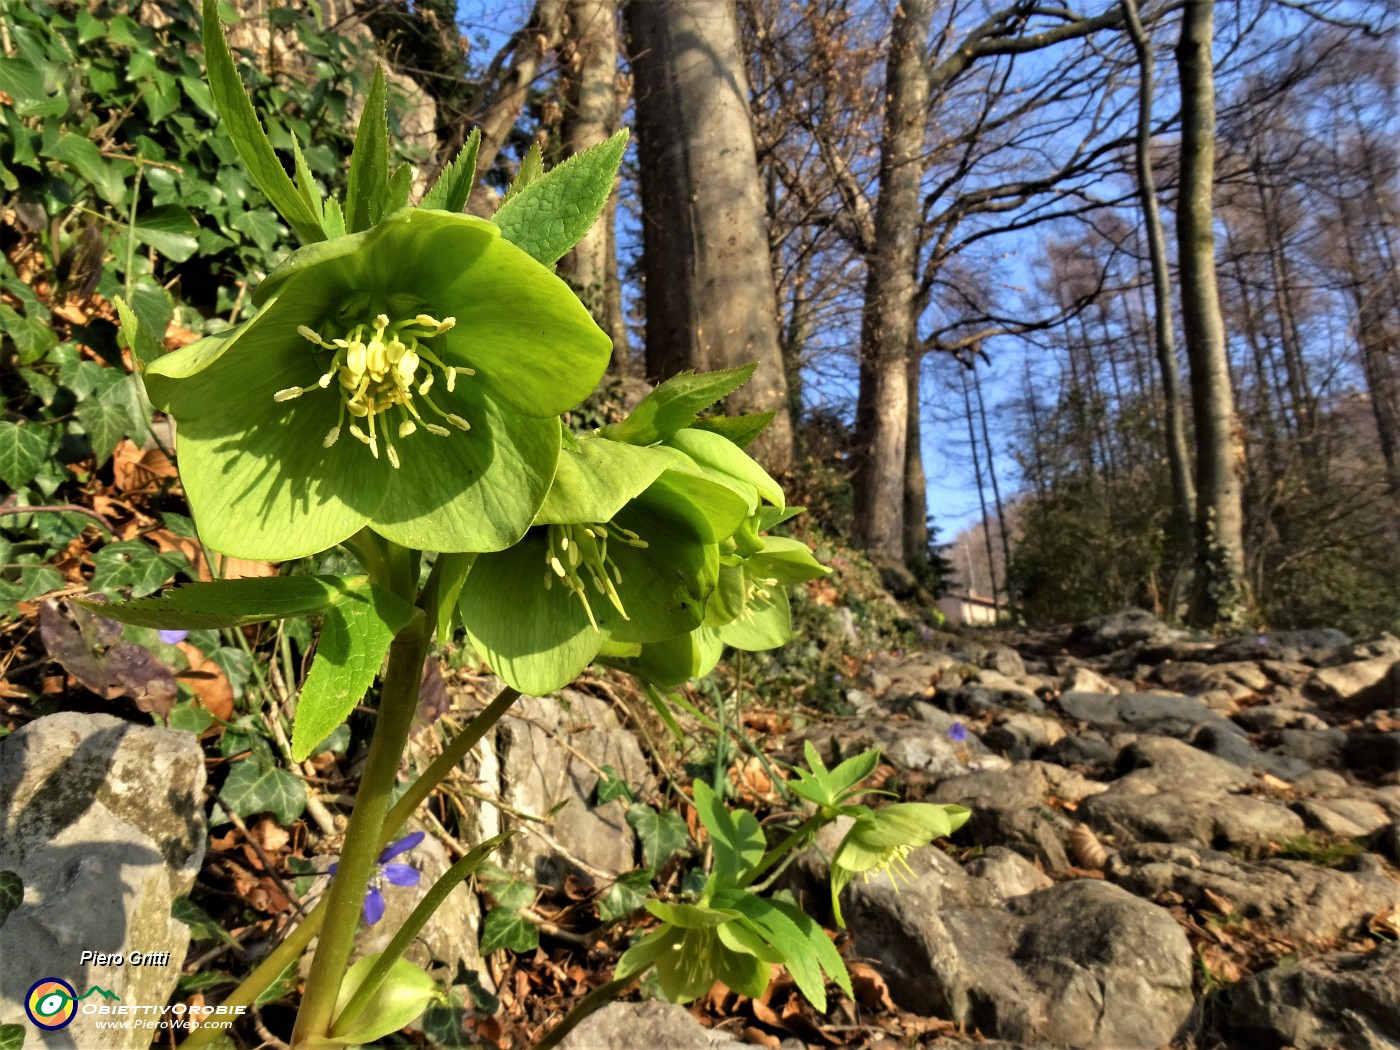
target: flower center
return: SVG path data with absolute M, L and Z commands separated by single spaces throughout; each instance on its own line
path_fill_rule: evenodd
M 598 594 L 603 594 L 624 619 L 629 619 L 614 585 L 622 582 L 621 573 L 607 552 L 609 540 L 644 550 L 649 544 L 632 531 L 609 523 L 550 525 L 547 530 L 545 587 L 549 590 L 557 579 L 580 600 L 594 629 L 598 625 L 589 601 L 584 581 L 585 573 Z
M 454 390 L 458 375 L 475 375 L 473 369 L 445 364 L 423 341 L 441 335 L 455 326 L 455 317 L 438 320 L 426 314 L 391 322 L 387 314 L 379 313 L 370 324 L 358 324 L 337 338 L 303 325 L 298 327 L 298 333 L 316 346 L 334 353 L 329 367 L 314 386 L 284 388 L 274 395 L 275 402 L 289 401 L 313 389 L 329 389 L 334 382 L 341 401 L 338 421 L 323 440 L 323 447 L 329 448 L 338 441 L 347 413 L 357 420 L 349 425 L 349 434 L 367 445 L 377 459 L 381 437 L 391 464 L 397 469 L 401 463 L 390 430 L 403 440 L 421 428 L 443 438 L 452 432 L 446 427 L 424 419 L 416 402 L 420 401 L 431 413 L 462 432 L 470 429 L 470 424 L 459 415 L 443 411 L 428 394 L 438 373 L 442 373 L 448 393 Z M 394 417 L 380 419 L 390 412 Z

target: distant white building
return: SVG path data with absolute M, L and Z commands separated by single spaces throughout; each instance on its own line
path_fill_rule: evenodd
M 972 592 L 948 594 L 938 599 L 937 605 L 950 625 L 991 626 L 998 622 L 999 614 L 1004 613 L 1007 604 L 1004 600 L 999 602 Z

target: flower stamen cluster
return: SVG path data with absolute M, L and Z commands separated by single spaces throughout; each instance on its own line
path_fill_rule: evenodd
M 391 323 L 387 314 L 379 313 L 371 324 L 357 324 L 342 337 L 329 338 L 307 325 L 298 326 L 300 336 L 334 355 L 325 373 L 311 386 L 286 388 L 273 394 L 276 402 L 290 401 L 313 389 L 329 389 L 334 382 L 341 400 L 339 418 L 322 443 L 328 449 L 338 441 L 347 414 L 366 424 L 351 423 L 348 431 L 378 458 L 381 433 L 389 462 L 397 469 L 401 463 L 390 433 L 390 422 L 378 423 L 379 416 L 398 409 L 397 437 L 404 440 L 421 428 L 439 437 L 451 435 L 447 427 L 424 419 L 414 400 L 421 400 L 428 410 L 456 429 L 467 432 L 471 425 L 459 415 L 442 410 L 429 394 L 438 373 L 442 373 L 448 393 L 454 391 L 458 375 L 475 375 L 474 369 L 447 365 L 422 341 L 439 336 L 456 326 L 456 318 L 437 319 L 425 313 Z
M 623 619 L 629 619 L 614 585 L 623 583 L 621 572 L 607 553 L 609 539 L 640 549 L 646 549 L 649 544 L 633 531 L 610 523 L 550 525 L 547 531 L 545 589 L 551 589 L 557 576 L 565 588 L 577 596 L 595 630 L 598 625 L 586 591 L 583 575 L 587 574 L 596 592 L 606 597 Z

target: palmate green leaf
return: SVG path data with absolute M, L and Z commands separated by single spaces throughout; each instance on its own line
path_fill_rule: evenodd
M 765 838 L 756 818 L 746 810 L 729 810 L 705 782 L 697 780 L 694 784 L 694 799 L 700 820 L 709 833 L 714 854 L 714 862 L 709 889 L 738 886 L 744 876 L 763 858 L 766 847 Z
M 354 234 L 370 228 L 384 216 L 388 192 L 387 86 L 382 63 L 378 63 L 365 101 L 352 152 L 345 206 L 346 232 Z
M 15 871 L 3 870 L 0 874 L 0 926 L 3 926 L 8 917 L 19 907 L 23 900 L 24 894 L 24 887 L 22 879 Z
M 518 245 L 543 264 L 552 265 L 584 237 L 602 212 L 611 193 L 628 139 L 628 132 L 624 129 L 605 141 L 566 160 L 547 173 L 527 178 L 524 164 L 514 186 L 493 217 L 507 239 Z
M 266 136 L 238 74 L 219 19 L 218 0 L 203 0 L 203 38 L 210 88 L 228 134 L 254 181 L 276 210 L 284 217 L 300 239 L 308 243 L 324 239 L 325 235 L 316 216 L 282 166 Z
M 819 1012 L 824 1012 L 827 1006 L 821 967 L 809 939 L 790 917 L 771 902 L 746 891 L 728 891 L 715 894 L 716 903 L 737 912 L 745 918 L 760 940 L 774 947 L 791 974 L 800 991 Z
M 641 445 L 652 445 L 695 423 L 699 413 L 739 388 L 751 377 L 756 368 L 755 363 L 732 369 L 702 373 L 686 372 L 664 381 L 643 399 L 624 420 L 601 428 L 599 434 L 616 440 Z
M 16 1024 L 0 1024 L 0 1050 L 22 1050 L 25 1041 L 26 1031 L 24 1026 Z
M 664 902 L 650 899 L 646 904 L 646 910 L 655 917 L 672 926 L 683 929 L 709 929 L 717 927 L 739 916 L 738 912 L 715 906 L 696 904 Z
M 635 804 L 627 810 L 626 820 L 636 833 L 642 847 L 644 861 L 654 873 L 676 852 L 688 844 L 689 836 L 685 821 L 675 812 L 668 810 L 659 812 L 649 806 Z
M 263 768 L 254 760 L 245 760 L 234 765 L 220 792 L 221 801 L 231 811 L 244 818 L 263 812 L 270 812 L 284 825 L 289 825 L 301 816 L 306 804 L 306 794 L 303 782 L 285 770 L 274 766 Z
M 419 203 L 418 207 L 459 213 L 464 211 L 475 181 L 476 167 L 481 135 L 479 128 L 474 128 L 456 158 L 442 170 L 434 184 Z
M 345 720 L 373 683 L 395 634 L 420 612 L 407 602 L 382 588 L 372 586 L 338 602 L 326 611 L 314 661 L 300 695 L 295 716 L 292 741 L 293 760 L 304 761 L 321 742 Z
M 13 490 L 17 490 L 28 484 L 38 473 L 48 457 L 52 441 L 51 428 L 35 423 L 17 424 L 0 421 L 0 478 Z

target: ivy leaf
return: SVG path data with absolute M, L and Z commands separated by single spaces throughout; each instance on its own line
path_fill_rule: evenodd
M 306 802 L 305 784 L 290 773 L 277 767 L 261 768 L 256 761 L 245 760 L 236 764 L 225 782 L 220 794 L 223 803 L 242 818 L 269 811 L 284 825 L 289 825 L 302 815 Z
M 229 136 L 257 186 L 303 241 L 308 243 L 323 240 L 325 236 L 313 212 L 281 165 L 261 125 L 239 76 L 219 19 L 218 0 L 203 0 L 203 39 L 210 89 Z
M 619 778 L 614 768 L 610 765 L 604 765 L 600 768 L 604 775 L 599 779 L 596 790 L 597 802 L 601 805 L 619 798 L 632 802 L 635 798 L 632 788 L 626 781 Z
M 23 1026 L 15 1024 L 2 1024 L 0 1028 L 0 1050 L 21 1050 L 25 1040 L 26 1031 Z
M 660 812 L 649 806 L 635 805 L 628 809 L 626 816 L 627 823 L 633 828 L 641 842 L 644 861 L 654 873 L 675 853 L 689 842 L 688 830 L 684 821 L 679 815 L 669 810 Z
M 96 591 L 112 591 L 129 587 L 133 598 L 141 598 L 154 592 L 179 572 L 192 570 L 188 560 L 183 554 L 159 551 L 148 544 L 138 540 L 107 544 L 93 556 L 94 572 L 91 588 Z
M 480 128 L 474 128 L 457 157 L 444 168 L 433 185 L 418 204 L 420 208 L 443 210 L 460 213 L 464 210 L 475 180 L 477 160 L 480 142 Z
M 0 926 L 4 925 L 9 916 L 22 902 L 24 894 L 24 888 L 22 880 L 16 872 L 5 870 L 0 872 Z
M 122 439 L 133 434 L 141 434 L 145 425 L 141 405 L 130 377 L 120 375 L 115 382 L 110 382 L 97 396 L 83 399 L 76 408 L 76 416 L 86 432 L 98 465 L 106 462 Z
M 611 193 L 628 139 L 628 132 L 625 128 L 606 141 L 570 158 L 544 174 L 527 176 L 525 164 L 507 197 L 493 217 L 505 237 L 545 265 L 552 265 L 584 237 L 602 212 Z
M 539 932 L 537 928 L 513 909 L 498 906 L 490 910 L 483 922 L 480 949 L 483 956 L 502 948 L 517 952 L 524 952 L 539 947 Z
M 111 205 L 121 206 L 126 201 L 126 188 L 123 173 L 116 164 L 105 160 L 95 144 L 83 136 L 61 132 L 53 144 L 44 149 L 44 154 L 69 166 L 83 179 L 92 185 L 102 199 Z
M 149 246 L 173 262 L 180 263 L 189 259 L 198 249 L 199 225 L 185 208 L 172 204 L 150 209 L 138 216 L 132 231 L 137 240 Z
M 39 471 L 48 456 L 52 435 L 48 427 L 33 423 L 19 425 L 7 422 L 0 422 L 0 476 L 12 489 L 17 490 L 30 482 Z
M 301 762 L 344 721 L 372 684 L 394 637 L 419 611 L 387 590 L 372 585 L 336 602 L 326 613 L 316 655 L 299 699 L 295 717 L 292 742 L 293 759 Z
M 231 945 L 236 943 L 233 937 L 218 924 L 204 909 L 187 897 L 179 897 L 172 902 L 171 917 L 188 927 L 194 940 L 219 940 Z
M 643 906 L 648 898 L 652 885 L 653 875 L 651 871 L 646 869 L 639 869 L 619 876 L 598 903 L 599 918 L 604 922 L 609 922 L 625 917 Z

